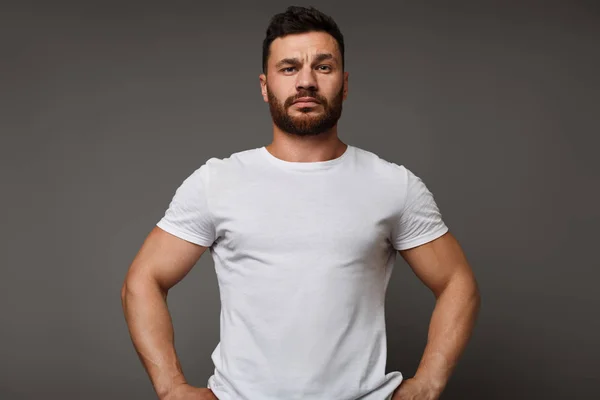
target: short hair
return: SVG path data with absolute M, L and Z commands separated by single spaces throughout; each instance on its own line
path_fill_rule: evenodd
M 333 36 L 337 42 L 342 58 L 342 68 L 344 65 L 344 38 L 337 24 L 332 18 L 313 7 L 289 6 L 286 11 L 273 16 L 266 31 L 266 36 L 263 42 L 262 65 L 263 73 L 267 73 L 267 61 L 270 54 L 270 45 L 276 39 L 290 34 L 312 32 L 325 32 Z

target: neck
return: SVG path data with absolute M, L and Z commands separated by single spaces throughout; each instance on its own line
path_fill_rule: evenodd
M 340 157 L 346 151 L 347 145 L 340 140 L 337 134 L 337 125 L 330 130 L 315 136 L 301 136 L 291 135 L 280 130 L 274 125 L 274 133 L 272 143 L 266 146 L 267 150 L 276 157 L 286 161 L 295 162 L 315 162 L 326 161 Z

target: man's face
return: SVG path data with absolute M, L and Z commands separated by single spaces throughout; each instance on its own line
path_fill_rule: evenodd
M 347 96 L 348 73 L 343 71 L 341 56 L 336 40 L 330 35 L 324 32 L 309 32 L 300 34 L 292 34 L 275 39 L 271 44 L 267 70 L 267 76 L 261 74 L 260 79 L 263 98 L 268 103 L 274 124 L 285 133 L 299 136 L 318 135 L 329 130 L 337 124 L 342 112 L 342 104 Z M 310 97 L 313 101 L 297 101 L 304 97 Z

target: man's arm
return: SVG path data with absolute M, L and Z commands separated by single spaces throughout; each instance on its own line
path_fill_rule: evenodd
M 158 396 L 162 399 L 172 392 L 173 388 L 186 383 L 174 346 L 174 331 L 166 300 L 169 289 L 185 277 L 207 248 L 181 239 L 155 226 L 145 240 L 129 269 L 122 287 L 121 296 L 125 317 L 134 346 L 149 376 Z
M 416 391 L 423 394 L 410 398 L 437 399 L 444 389 L 471 335 L 481 303 L 479 290 L 474 275 L 458 242 L 452 233 L 448 232 L 441 237 L 423 245 L 410 249 L 398 251 L 416 275 L 433 293 L 436 298 L 436 304 L 431 317 L 427 342 L 424 353 L 412 383 L 419 387 Z M 399 392 L 394 398 L 404 399 Z

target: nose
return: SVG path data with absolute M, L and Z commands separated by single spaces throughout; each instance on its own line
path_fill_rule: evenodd
M 297 75 L 296 89 L 299 90 L 315 91 L 318 89 L 317 82 L 315 76 L 315 71 L 309 66 L 307 67 L 301 68 Z

